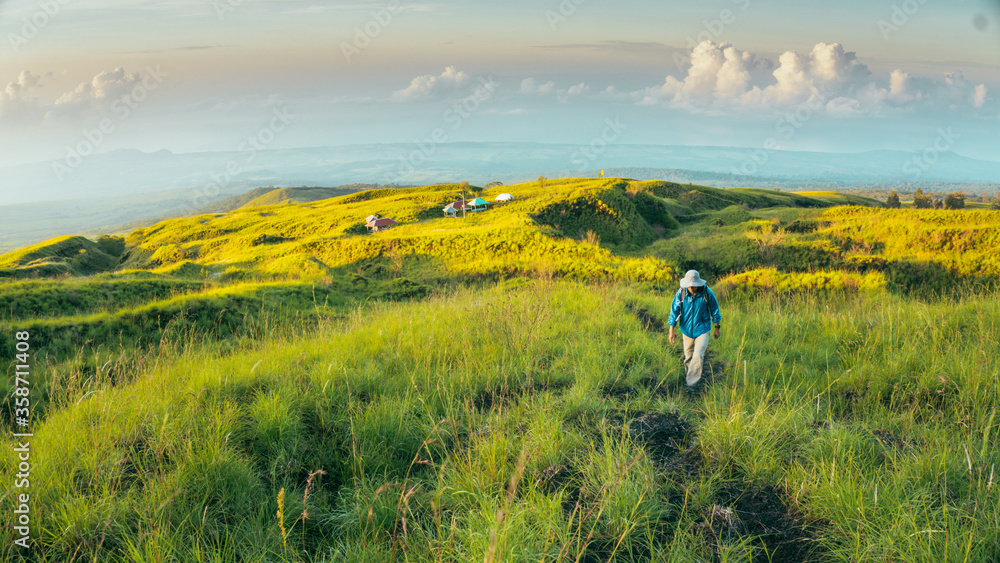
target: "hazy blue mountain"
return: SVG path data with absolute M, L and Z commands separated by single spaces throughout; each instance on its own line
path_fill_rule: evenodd
M 950 152 L 921 154 L 896 151 L 880 151 L 854 154 L 755 150 L 739 148 L 632 145 L 612 145 L 597 151 L 574 145 L 518 143 L 454 143 L 421 146 L 417 144 L 360 145 L 263 151 L 255 154 L 235 152 L 188 153 L 117 151 L 89 157 L 59 181 L 50 161 L 0 169 L 0 185 L 4 186 L 2 204 L 117 196 L 167 190 L 191 190 L 188 198 L 194 205 L 218 192 L 233 193 L 262 186 L 331 186 L 359 183 L 415 183 L 467 180 L 474 183 L 523 181 L 543 176 L 579 175 L 601 169 L 642 168 L 725 174 L 726 185 L 752 184 L 761 179 L 792 180 L 846 184 L 935 182 L 1000 183 L 1000 162 L 970 159 Z

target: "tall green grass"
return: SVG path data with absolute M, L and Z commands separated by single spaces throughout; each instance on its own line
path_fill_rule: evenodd
M 128 383 L 106 384 L 53 410 L 35 431 L 32 490 L 38 525 L 33 529 L 36 561 L 528 561 L 767 560 L 767 552 L 789 553 L 778 530 L 762 531 L 742 503 L 771 494 L 788 522 L 802 527 L 794 545 L 814 561 L 989 561 L 1000 543 L 1000 494 L 995 480 L 1000 327 L 1000 301 L 994 293 L 961 295 L 949 300 L 915 301 L 889 293 L 743 297 L 723 303 L 724 337 L 711 343 L 714 381 L 693 399 L 681 391 L 678 353 L 649 319 L 665 320 L 672 291 L 665 294 L 612 283 L 589 285 L 539 280 L 518 288 L 463 289 L 432 294 L 426 301 L 371 302 L 291 336 L 276 330 L 236 351 L 195 345 L 139 366 Z M 636 431 L 650 416 L 679 421 L 691 429 L 679 444 Z M 12 462 L 5 456 L 0 478 L 12 481 Z M 3 557 L 15 557 L 15 547 L 3 544 Z

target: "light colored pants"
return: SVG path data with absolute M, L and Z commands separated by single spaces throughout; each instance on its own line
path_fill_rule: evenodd
M 710 338 L 710 331 L 696 338 L 691 338 L 682 334 L 684 353 L 684 363 L 686 367 L 686 382 L 687 386 L 694 386 L 699 382 L 702 376 L 704 358 Z

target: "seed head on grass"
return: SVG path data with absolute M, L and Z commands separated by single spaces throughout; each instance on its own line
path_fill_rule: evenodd
M 304 492 L 302 504 L 303 504 L 303 510 L 301 516 L 301 520 L 303 524 L 308 517 L 308 506 L 307 504 L 310 492 L 313 488 L 313 480 L 318 475 L 326 475 L 325 470 L 315 470 L 310 472 L 307 479 L 307 485 Z
M 284 550 L 287 550 L 287 532 L 284 525 L 284 507 L 285 489 L 281 488 L 278 494 L 277 499 L 278 507 L 277 516 L 281 533 Z
M 315 470 L 310 472 L 307 479 L 307 484 L 303 496 L 302 504 L 303 506 L 302 512 L 299 519 L 302 525 L 301 530 L 301 540 L 303 551 L 305 551 L 305 520 L 309 517 L 308 508 L 308 504 L 309 495 L 313 488 L 313 484 L 314 478 L 318 475 L 326 475 L 326 472 L 322 470 Z

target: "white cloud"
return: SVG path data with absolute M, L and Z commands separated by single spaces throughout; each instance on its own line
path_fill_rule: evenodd
M 888 98 L 894 102 L 901 104 L 905 104 L 914 100 L 919 94 L 912 91 L 910 75 L 900 69 L 896 69 L 890 73 Z
M 829 44 L 820 42 L 814 47 L 809 57 L 810 61 L 811 75 L 819 82 L 825 85 L 839 85 L 855 83 L 868 78 L 871 74 L 867 66 L 859 62 L 854 52 L 846 52 L 840 43 Z
M 40 77 L 31 73 L 31 71 L 22 71 L 18 77 L 17 81 L 8 83 L 5 89 L 0 92 L 0 103 L 7 102 L 11 102 L 25 99 L 28 92 L 38 86 L 40 81 Z
M 804 103 L 823 106 L 829 115 L 843 117 L 878 115 L 907 108 L 919 103 L 944 105 L 953 108 L 981 108 L 988 102 L 986 85 L 973 87 L 959 72 L 946 75 L 943 82 L 913 77 L 901 70 L 895 70 L 886 77 L 874 77 L 868 67 L 839 43 L 817 43 L 807 55 L 790 50 L 780 55 L 777 65 L 752 53 L 739 50 L 729 43 L 718 44 L 709 40 L 694 47 L 691 53 L 691 65 L 683 77 L 667 76 L 662 85 L 632 92 L 631 99 L 641 105 L 658 105 L 698 112 L 784 111 Z M 609 89 L 604 96 L 613 95 L 614 90 Z
M 580 83 L 580 84 L 570 87 L 567 92 L 569 96 L 578 96 L 587 94 L 590 91 L 590 87 L 584 83 Z
M 808 72 L 809 64 L 807 59 L 795 51 L 789 51 L 779 56 L 779 66 L 773 73 L 776 83 L 765 88 L 765 97 L 780 104 L 788 104 L 801 102 L 811 93 L 814 83 Z
M 38 104 L 37 99 L 30 96 L 31 92 L 39 87 L 41 77 L 27 70 L 21 72 L 16 81 L 8 83 L 6 87 L 0 91 L 0 117 L 25 117 L 33 110 L 37 110 Z
M 89 82 L 80 83 L 74 90 L 65 93 L 55 101 L 55 106 L 67 106 L 71 107 L 89 105 L 95 102 L 103 102 L 121 98 L 130 92 L 141 83 L 141 77 L 139 73 L 126 73 L 122 66 L 114 70 L 99 73 Z
M 441 75 L 424 75 L 413 78 L 408 87 L 394 92 L 393 100 L 401 102 L 435 98 L 464 86 L 471 80 L 470 76 L 453 66 L 448 66 Z
M 988 92 L 987 88 L 984 84 L 980 84 L 974 89 L 973 96 L 973 106 L 978 109 L 983 107 L 985 105 L 986 99 Z
M 524 94 L 530 94 L 547 95 L 553 93 L 555 90 L 555 83 L 551 81 L 539 85 L 534 78 L 527 78 L 522 81 L 521 85 L 520 92 Z

